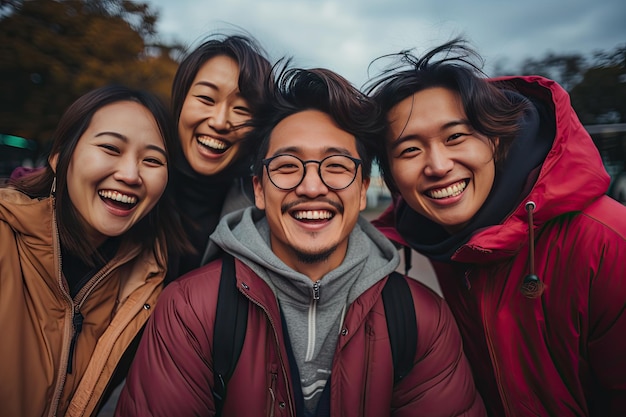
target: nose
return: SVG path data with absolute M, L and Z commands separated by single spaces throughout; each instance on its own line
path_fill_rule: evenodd
M 424 167 L 424 172 L 426 176 L 443 177 L 452 170 L 454 166 L 454 162 L 449 153 L 445 145 L 431 147 L 427 152 L 426 163 Z
M 322 181 L 318 171 L 319 167 L 319 163 L 306 163 L 304 178 L 295 190 L 298 195 L 303 195 L 312 198 L 314 198 L 318 196 L 327 194 L 329 190 Z
M 226 105 L 218 104 L 213 106 L 210 114 L 207 120 L 208 125 L 213 129 L 218 132 L 222 132 L 230 130 L 230 124 L 228 114 L 228 109 Z
M 117 168 L 113 177 L 117 180 L 125 183 L 129 185 L 138 185 L 142 183 L 142 179 L 140 173 L 139 164 L 135 158 L 125 157 L 120 159 Z

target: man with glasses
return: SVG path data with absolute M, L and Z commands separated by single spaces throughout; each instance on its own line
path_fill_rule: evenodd
M 405 279 L 412 299 L 417 339 L 411 370 L 398 382 L 394 384 L 394 366 L 381 291 L 400 261 L 396 248 L 359 214 L 365 208 L 374 141 L 381 129 L 376 107 L 344 79 L 328 70 L 283 70 L 264 113 L 259 116 L 254 136 L 260 144 L 253 180 L 256 206 L 224 216 L 211 239 L 234 258 L 237 288 L 248 304 L 245 338 L 220 411 L 226 416 L 485 416 L 483 404 L 475 389 L 469 366 L 463 354 L 459 332 L 446 304 L 440 297 L 415 280 Z M 118 406 L 117 415 L 188 416 L 216 414 L 214 351 L 227 341 L 213 339 L 222 261 L 218 260 L 174 281 L 164 291 L 147 328 Z

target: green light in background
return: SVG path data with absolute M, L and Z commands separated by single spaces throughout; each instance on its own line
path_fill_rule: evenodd
M 0 134 L 0 145 L 4 145 L 9 146 L 26 149 L 32 150 L 36 150 L 36 143 L 28 140 L 24 138 L 12 135 Z

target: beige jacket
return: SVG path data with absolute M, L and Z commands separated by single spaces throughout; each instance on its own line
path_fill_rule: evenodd
M 53 207 L 53 198 L 32 199 L 13 189 L 0 189 L 0 326 L 2 337 L 0 344 L 0 416 L 13 417 L 68 416 L 89 416 L 94 414 L 110 379 L 124 351 L 146 322 L 161 291 L 165 271 L 157 263 L 152 251 L 141 253 L 139 248 L 122 243 L 117 255 L 88 282 L 72 300 L 69 294 L 66 281 L 62 276 L 59 242 Z M 71 341 L 74 331 L 72 320 L 75 309 L 84 317 L 81 331 L 76 341 L 71 374 L 67 372 Z

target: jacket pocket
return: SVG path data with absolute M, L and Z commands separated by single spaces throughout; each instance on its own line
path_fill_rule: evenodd
M 274 417 L 275 413 L 276 399 L 276 390 L 278 375 L 277 371 L 273 368 L 270 372 L 269 378 L 268 399 L 267 409 L 268 411 L 267 415 L 270 417 Z

